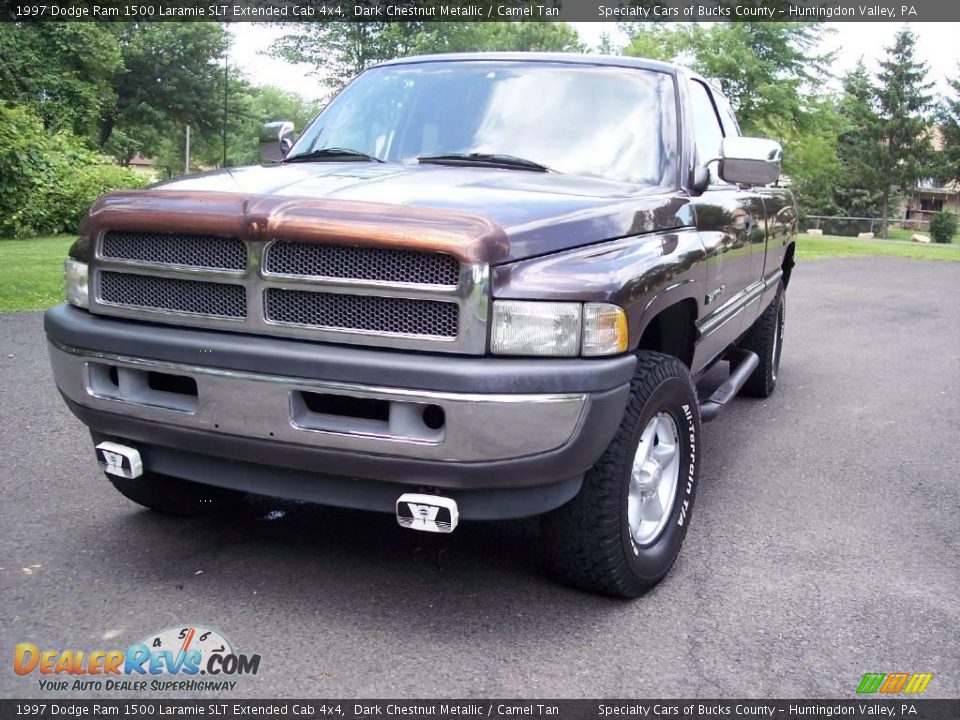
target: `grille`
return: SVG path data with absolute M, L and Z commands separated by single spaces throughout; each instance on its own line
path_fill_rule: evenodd
M 268 249 L 264 267 L 266 272 L 287 275 L 341 278 L 350 278 L 400 283 L 412 283 L 448 286 L 457 286 L 459 279 L 459 262 L 451 255 L 402 250 L 302 243 L 280 241 L 273 244 Z
M 459 329 L 458 306 L 454 303 L 429 300 L 339 294 L 270 288 L 265 291 L 265 314 L 268 320 L 281 323 L 338 329 L 348 329 L 397 334 L 446 337 L 456 337 Z
M 244 287 L 240 285 L 168 278 L 127 273 L 101 272 L 99 279 L 99 297 L 102 302 L 141 308 L 172 311 L 229 318 L 242 318 L 246 316 L 246 295 Z
M 164 264 L 228 270 L 244 270 L 246 266 L 246 251 L 244 243 L 238 238 L 220 237 L 207 235 L 108 231 L 103 238 L 101 248 L 101 257 Z
M 247 240 L 190 232 L 171 224 L 162 231 L 108 229 L 99 239 L 92 265 L 90 309 L 94 313 L 254 334 L 405 349 L 483 354 L 487 339 L 486 314 L 489 267 L 484 264 L 463 265 L 452 255 L 411 249 L 302 242 L 294 239 Z

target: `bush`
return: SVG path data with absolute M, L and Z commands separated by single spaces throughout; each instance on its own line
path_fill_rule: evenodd
M 63 232 L 75 232 L 87 209 L 100 194 L 115 189 L 141 187 L 148 181 L 130 170 L 111 164 L 109 159 L 86 148 L 80 138 L 66 132 L 51 134 L 44 129 L 42 122 L 25 107 L 0 107 L 0 237 L 22 237 Z
M 943 211 L 935 214 L 930 218 L 929 228 L 932 240 L 936 243 L 950 243 L 958 228 L 958 222 L 957 215 L 951 212 Z
M 67 175 L 57 195 L 54 216 L 55 221 L 64 231 L 75 232 L 90 206 L 100 195 L 118 189 L 139 188 L 148 184 L 149 179 L 129 169 L 111 164 L 92 164 L 78 167 Z M 58 232 L 55 229 L 41 233 Z

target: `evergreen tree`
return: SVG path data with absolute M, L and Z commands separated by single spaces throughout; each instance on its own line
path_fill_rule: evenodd
M 945 181 L 960 182 L 960 66 L 958 66 L 958 76 L 948 82 L 953 96 L 944 98 L 938 113 L 938 117 L 943 145 L 938 162 L 940 178 Z
M 881 62 L 874 93 L 879 117 L 880 143 L 876 149 L 881 175 L 885 180 L 881 200 L 881 237 L 886 238 L 894 191 L 905 193 L 913 188 L 920 179 L 931 175 L 931 152 L 928 122 L 932 101 L 929 91 L 934 84 L 926 82 L 928 71 L 926 65 L 915 58 L 916 37 L 908 27 L 897 33 L 893 46 L 886 49 L 887 55 Z
M 880 214 L 884 187 L 889 188 L 888 178 L 883 175 L 878 151 L 881 141 L 882 127 L 874 106 L 875 89 L 862 60 L 843 77 L 843 92 L 840 102 L 841 131 L 837 139 L 836 152 L 841 168 L 834 186 L 834 198 L 842 214 L 858 217 L 873 217 Z

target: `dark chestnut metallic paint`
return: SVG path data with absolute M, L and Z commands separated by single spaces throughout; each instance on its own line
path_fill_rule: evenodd
M 495 268 L 492 275 L 493 296 L 498 298 L 570 300 L 607 302 L 622 306 L 627 314 L 631 349 L 636 347 L 649 321 L 664 308 L 688 299 L 696 301 L 699 314 L 702 310 L 705 281 L 704 248 L 696 232 L 690 228 L 675 231 L 634 236 L 519 262 Z
M 321 163 L 304 172 L 303 165 L 247 167 L 241 172 L 223 171 L 171 181 L 147 190 L 118 192 L 104 196 L 92 208 L 80 234 L 90 237 L 108 229 L 206 233 L 256 239 L 284 238 L 315 242 L 392 246 L 447 252 L 466 262 L 502 263 L 608 240 L 694 224 L 688 198 L 656 188 L 637 187 L 593 179 L 474 168 L 401 167 L 365 166 L 361 172 L 343 166 L 357 163 Z
M 779 189 L 768 189 L 764 188 L 756 191 L 763 200 L 767 221 L 768 233 L 766 261 L 764 268 L 764 277 L 768 276 L 775 270 L 783 265 L 787 247 L 794 241 L 799 218 L 792 194 Z

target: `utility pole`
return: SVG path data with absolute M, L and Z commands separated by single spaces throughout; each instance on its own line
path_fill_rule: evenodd
M 185 146 L 185 163 L 184 174 L 189 174 L 190 168 L 190 148 L 191 128 L 189 124 L 186 125 Z

